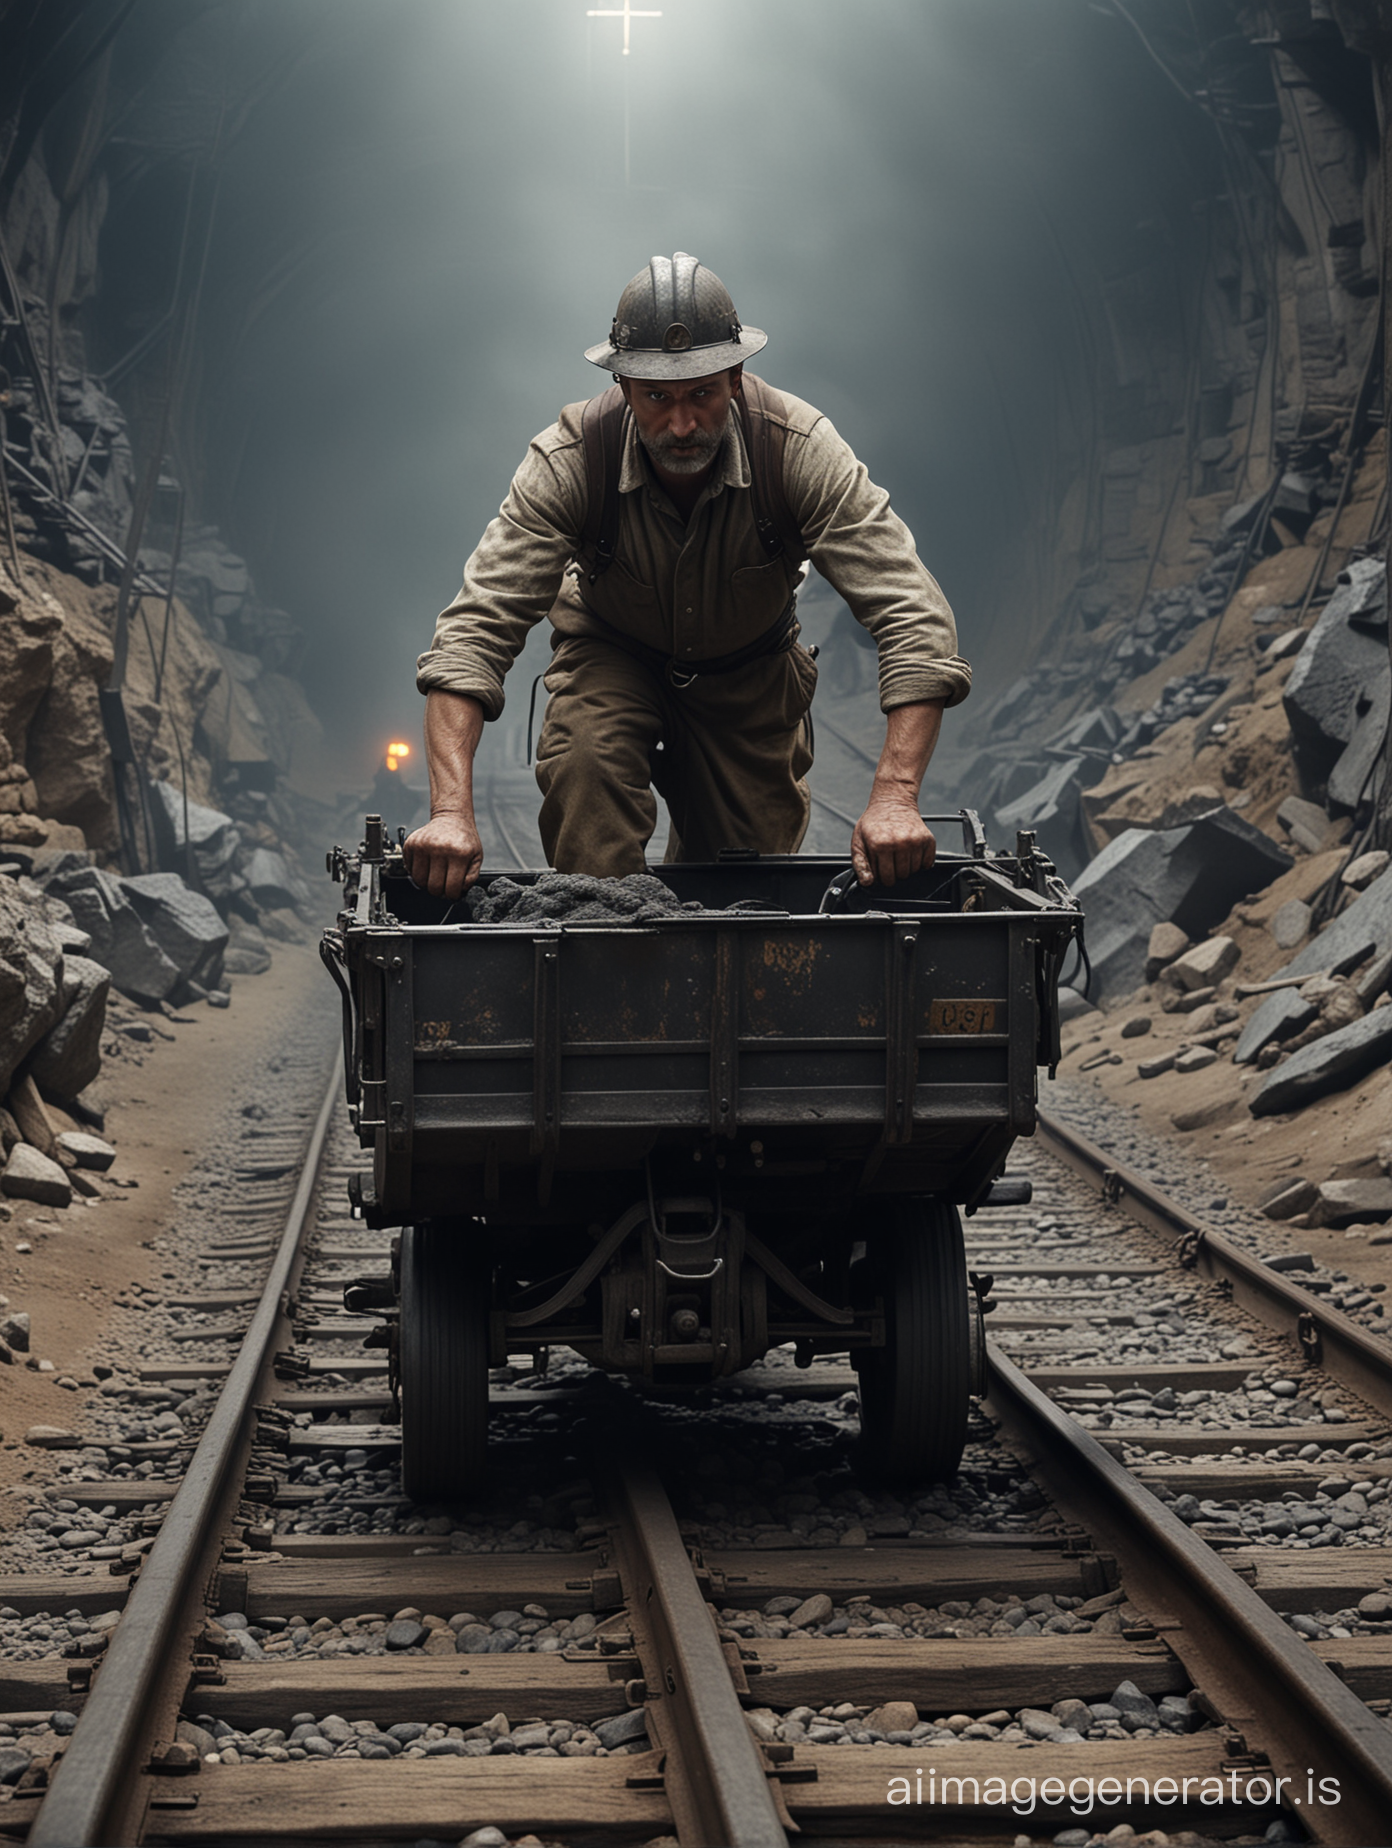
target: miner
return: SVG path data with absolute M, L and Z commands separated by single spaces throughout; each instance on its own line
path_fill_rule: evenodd
M 886 734 L 866 805 L 852 836 L 852 857 L 860 882 L 891 884 L 933 863 L 935 838 L 920 817 L 920 789 L 945 709 L 967 697 L 971 669 L 957 654 L 953 614 L 887 497 L 822 413 L 742 371 L 768 337 L 741 322 L 720 279 L 686 252 L 654 259 L 624 289 L 609 336 L 584 354 L 617 382 L 596 399 L 571 405 L 533 442 L 417 667 L 425 708 L 432 816 L 406 842 L 407 871 L 433 894 L 454 899 L 477 878 L 484 856 L 472 805 L 473 760 L 486 722 L 503 710 L 503 680 L 534 623 L 548 616 L 554 630 L 536 772 L 542 795 L 539 827 L 549 861 L 558 871 L 614 877 L 641 871 L 662 795 L 672 822 L 667 859 L 714 860 L 723 848 L 794 853 L 807 830 L 815 660 L 799 643 L 794 597 L 808 558 L 875 639 Z

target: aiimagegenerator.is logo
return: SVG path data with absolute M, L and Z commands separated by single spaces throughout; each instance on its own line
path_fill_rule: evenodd
M 1229 1767 L 1225 1773 L 1175 1777 L 1121 1777 L 1082 1775 L 1073 1778 L 1022 1776 L 1012 1778 L 940 1772 L 931 1766 L 888 1779 L 886 1802 L 893 1807 L 922 1806 L 942 1809 L 1007 1808 L 1018 1816 L 1030 1816 L 1039 1808 L 1055 1812 L 1065 1808 L 1076 1818 L 1133 1805 L 1249 1806 L 1257 1810 L 1284 1803 L 1294 1808 L 1335 1807 L 1342 1800 L 1337 1777 L 1316 1777 L 1313 1768 L 1307 1769 L 1303 1791 L 1298 1778 Z

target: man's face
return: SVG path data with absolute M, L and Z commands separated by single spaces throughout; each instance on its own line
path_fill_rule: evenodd
M 742 369 L 735 368 L 700 379 L 679 381 L 619 380 L 635 420 L 639 436 L 660 472 L 674 476 L 699 475 L 711 466 L 723 442 L 733 400 L 740 387 Z

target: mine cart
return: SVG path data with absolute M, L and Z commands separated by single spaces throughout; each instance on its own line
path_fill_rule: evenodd
M 960 1215 L 987 1199 L 1015 1137 L 1034 1130 L 1037 1068 L 1059 1058 L 1058 974 L 1082 930 L 1077 904 L 1027 834 L 1009 856 L 990 853 L 974 813 L 961 812 L 964 849 L 892 888 L 862 888 L 832 859 L 744 855 L 651 869 L 685 908 L 649 922 L 486 923 L 413 887 L 375 816 L 358 853 L 330 855 L 346 904 L 322 949 L 343 993 L 348 1100 L 359 1138 L 374 1159 L 355 1196 L 369 1225 L 395 1228 L 391 1372 L 402 1403 L 403 1486 L 414 1500 L 455 1500 L 476 1482 L 485 1458 L 489 1372 L 513 1355 L 567 1346 L 595 1365 L 652 1382 L 694 1385 L 730 1377 L 784 1343 L 804 1366 L 817 1354 L 848 1353 L 859 1377 L 862 1467 L 880 1480 L 941 1479 L 956 1470 L 983 1364 L 980 1308 L 966 1269 Z

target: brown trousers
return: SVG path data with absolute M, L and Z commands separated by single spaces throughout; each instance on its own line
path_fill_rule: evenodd
M 616 877 L 643 871 L 646 847 L 657 822 L 657 791 L 667 803 L 672 825 L 666 860 L 711 861 L 726 847 L 770 853 L 794 853 L 806 832 L 811 801 L 805 779 L 812 762 L 808 715 L 818 671 L 811 656 L 799 646 L 751 662 L 728 674 L 699 677 L 684 689 L 610 641 L 586 636 L 558 637 L 545 682 L 550 697 L 538 745 L 536 775 L 543 797 L 539 826 L 548 861 L 560 872 Z

